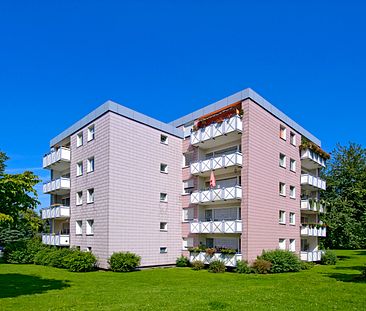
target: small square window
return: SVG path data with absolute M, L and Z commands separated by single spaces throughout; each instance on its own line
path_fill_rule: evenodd
M 160 231 L 167 231 L 167 222 L 160 222 Z
M 83 202 L 82 197 L 82 191 L 80 191 L 76 193 L 76 205 L 82 205 Z
M 166 144 L 167 146 L 168 142 L 168 136 L 161 134 L 160 137 L 160 141 L 162 144 Z
M 286 248 L 286 240 L 284 239 L 279 239 L 279 249 L 281 250 L 285 250 Z
M 92 247 L 87 247 L 86 251 L 88 252 L 92 252 Z
M 290 212 L 289 217 L 289 221 L 290 225 L 295 225 L 295 214 L 296 213 Z
M 295 252 L 296 248 L 296 240 L 294 239 L 290 239 L 289 242 L 289 251 L 294 252 Z
M 284 140 L 286 140 L 286 127 L 285 127 L 281 125 L 280 128 L 280 138 Z
M 286 212 L 281 210 L 279 212 L 279 223 L 281 224 L 285 224 L 286 222 Z
M 90 157 L 92 158 L 88 158 L 87 163 L 87 172 L 90 173 L 88 172 L 93 172 L 94 170 L 94 157 Z
M 160 253 L 167 253 L 167 247 L 160 247 Z
M 168 173 L 168 165 L 163 163 L 161 163 L 160 166 L 160 172 L 163 173 Z
M 81 161 L 77 163 L 76 166 L 77 166 L 76 169 L 76 176 L 80 176 L 83 175 L 83 162 Z
M 83 136 L 82 132 L 77 134 L 76 146 L 79 147 L 83 145 Z
M 92 126 L 88 127 L 87 136 L 87 141 L 90 141 L 94 139 L 95 137 L 95 128 L 93 124 Z
M 279 194 L 282 196 L 286 196 L 286 184 L 281 182 L 279 184 Z
M 282 167 L 286 168 L 286 156 L 284 154 L 280 153 L 279 158 L 279 163 L 280 167 Z
M 292 159 L 290 159 L 290 171 L 295 172 L 296 172 L 296 160 Z
M 296 199 L 294 198 L 296 198 L 296 191 L 295 186 L 290 186 L 290 198 Z
M 76 223 L 76 235 L 82 235 L 82 222 L 81 220 L 77 220 Z
M 160 201 L 163 202 L 167 202 L 168 201 L 167 196 L 167 194 L 165 193 L 160 193 Z
M 86 225 L 87 223 L 86 228 L 86 234 L 89 235 L 94 235 L 94 220 L 87 220 Z
M 295 146 L 296 146 L 296 134 L 292 132 L 290 132 L 290 143 Z
M 93 189 L 88 189 L 87 192 L 87 203 L 94 203 L 94 189 L 92 188 Z

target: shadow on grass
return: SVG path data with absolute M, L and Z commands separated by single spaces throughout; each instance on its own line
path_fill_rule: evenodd
M 322 275 L 324 275 L 337 280 L 338 281 L 346 282 L 361 283 L 366 283 L 366 279 L 361 278 L 361 274 L 355 274 L 337 273 L 325 273 Z
M 40 294 L 52 290 L 63 289 L 69 287 L 68 281 L 59 280 L 51 279 L 47 279 L 32 275 L 27 275 L 12 273 L 8 274 L 0 274 L 0 299 L 3 298 L 15 297 L 23 295 L 27 295 Z
M 366 255 L 366 250 L 359 250 L 355 251 L 356 254 L 359 255 Z
M 364 266 L 347 266 L 345 267 L 341 266 L 337 266 L 333 269 L 338 270 L 354 270 L 361 271 L 366 267 Z
M 350 259 L 353 257 L 349 256 L 337 256 L 338 260 L 342 261 L 345 260 Z

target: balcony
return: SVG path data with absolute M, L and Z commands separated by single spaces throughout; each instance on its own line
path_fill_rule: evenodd
M 313 191 L 320 190 L 325 190 L 326 188 L 326 182 L 318 177 L 313 176 L 309 174 L 301 174 L 301 184 L 303 187 L 305 189 Z
M 61 177 L 43 184 L 43 193 L 48 194 L 56 194 L 60 195 L 67 194 L 70 190 L 70 178 Z
M 191 203 L 196 204 L 201 204 L 219 201 L 234 200 L 240 200 L 242 197 L 242 190 L 241 186 L 235 186 L 233 187 L 221 188 L 195 192 L 192 193 L 190 199 L 191 199 Z
M 69 246 L 70 244 L 70 236 L 67 234 L 56 234 L 58 235 L 52 234 L 42 234 L 42 243 L 47 245 L 58 246 Z
M 326 237 L 326 227 L 321 227 L 317 228 L 316 226 L 311 226 L 304 224 L 301 227 L 301 236 L 307 236 L 322 237 Z
M 325 208 L 323 204 L 321 204 L 318 200 L 314 200 L 305 199 L 301 200 L 301 210 L 304 211 L 308 211 L 324 213 L 325 212 Z
M 240 220 L 223 220 L 219 221 L 194 221 L 190 223 L 190 233 L 241 233 L 242 231 L 242 221 Z
M 242 167 L 242 153 L 238 152 L 234 152 L 236 153 L 227 154 L 209 159 L 193 163 L 190 166 L 190 170 L 192 175 L 201 176 L 209 176 L 210 172 L 213 170 L 225 169 L 225 172 L 229 173 L 238 167 Z
M 205 264 L 210 264 L 210 262 L 217 260 L 222 261 L 225 265 L 226 266 L 234 267 L 237 265 L 237 261 L 242 259 L 242 255 L 240 254 L 229 255 L 218 253 L 214 253 L 213 255 L 209 255 L 204 252 L 200 252 L 196 253 L 191 251 L 190 256 L 190 262 L 197 261 L 197 260 L 201 261 Z
M 316 261 L 320 261 L 323 253 L 323 251 L 314 251 L 310 252 L 306 251 L 301 251 L 301 257 L 300 257 L 302 261 L 312 262 Z
M 210 148 L 221 143 L 228 143 L 237 140 L 238 138 L 237 134 L 242 133 L 242 121 L 240 116 L 236 115 L 232 117 L 227 119 L 220 123 L 214 123 L 200 129 L 191 133 L 190 140 L 191 144 L 195 146 L 199 146 L 202 148 Z
M 70 149 L 63 147 L 61 147 L 56 150 L 51 152 L 43 157 L 43 168 L 47 169 L 51 169 L 60 171 L 64 171 L 70 167 Z
M 302 149 L 301 152 L 301 165 L 307 169 L 311 170 L 314 169 L 321 168 L 326 166 L 326 160 L 317 153 L 308 148 L 306 149 Z
M 70 216 L 70 207 L 68 206 L 64 206 L 60 205 L 58 206 L 52 206 L 48 208 L 43 209 L 42 212 L 42 219 L 48 219 L 61 218 L 69 218 Z

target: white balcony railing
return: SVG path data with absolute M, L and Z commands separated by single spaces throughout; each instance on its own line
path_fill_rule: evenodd
M 218 253 L 213 254 L 212 256 L 207 254 L 204 252 L 200 252 L 196 253 L 192 252 L 190 254 L 190 262 L 197 261 L 201 261 L 205 264 L 211 264 L 209 263 L 215 260 L 223 261 L 222 262 L 227 266 L 234 267 L 237 265 L 237 261 L 242 259 L 242 255 L 240 254 L 229 255 Z
M 70 217 L 70 207 L 68 206 L 63 206 L 59 205 L 61 206 L 52 206 L 48 208 L 43 209 L 42 212 L 42 219 L 64 218 L 66 218 Z
M 226 119 L 220 123 L 214 123 L 200 129 L 191 133 L 190 139 L 191 145 L 195 145 L 220 136 L 228 134 L 235 131 L 240 132 L 242 131 L 242 121 L 240 116 L 236 115 L 228 119 Z
M 309 174 L 301 174 L 301 185 L 304 185 L 311 186 L 315 188 L 325 190 L 326 188 L 326 182 L 318 177 L 313 176 Z
M 301 260 L 304 261 L 312 262 L 316 261 L 320 261 L 323 253 L 323 251 L 319 250 L 321 251 L 311 251 L 313 252 L 307 251 L 301 251 Z
M 323 204 L 319 203 L 319 201 L 313 200 L 312 202 L 308 199 L 305 199 L 301 200 L 301 210 L 305 210 L 318 212 L 323 213 L 325 212 L 325 208 Z
M 317 153 L 309 149 L 305 149 L 301 150 L 301 160 L 305 160 L 310 161 L 316 166 L 314 167 L 325 167 L 326 165 L 326 160 Z
M 47 245 L 60 246 L 69 246 L 70 244 L 70 237 L 69 235 L 65 235 L 47 234 L 42 234 L 42 243 Z
M 242 231 L 242 221 L 240 220 L 222 220 L 220 221 L 194 221 L 190 223 L 190 232 L 193 233 L 241 233 Z
M 47 182 L 43 184 L 43 193 L 50 193 L 59 190 L 69 190 L 70 188 L 70 178 L 61 177 L 54 180 Z
M 61 147 L 56 150 L 49 153 L 43 157 L 43 168 L 47 168 L 58 162 L 62 161 L 65 162 L 70 162 L 70 149 L 63 147 Z
M 190 199 L 191 203 L 204 203 L 218 201 L 223 201 L 237 199 L 241 199 L 242 197 L 242 190 L 241 186 L 235 186 L 233 187 L 221 188 L 202 191 L 194 192 L 191 194 Z
M 227 154 L 209 159 L 193 163 L 190 166 L 190 170 L 192 175 L 199 175 L 199 174 L 213 170 L 216 170 L 233 166 L 241 166 L 242 164 L 242 153 L 238 152 L 236 152 L 231 154 Z
M 301 228 L 301 235 L 304 236 L 309 236 L 322 237 L 326 237 L 326 227 L 321 227 L 319 228 L 307 225 L 302 225 Z

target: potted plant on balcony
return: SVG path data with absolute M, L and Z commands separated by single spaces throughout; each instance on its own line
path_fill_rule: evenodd
M 205 253 L 206 251 L 206 255 L 209 255 L 207 256 L 212 257 L 215 253 L 217 251 L 216 248 L 206 248 Z

